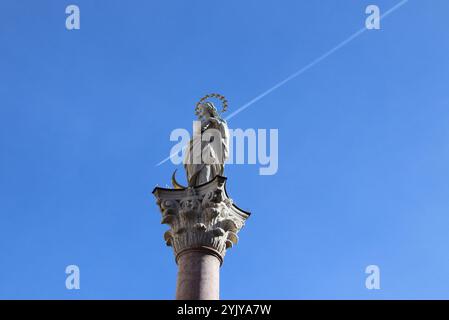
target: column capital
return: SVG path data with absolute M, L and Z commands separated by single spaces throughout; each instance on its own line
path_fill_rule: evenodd
M 226 177 L 217 176 L 212 180 L 199 186 L 182 189 L 169 189 L 156 187 L 153 191 L 162 214 L 162 224 L 167 224 L 170 228 L 164 235 L 164 239 L 167 245 L 173 247 L 177 263 L 180 255 L 191 250 L 205 250 L 216 256 L 222 262 L 227 249 L 239 242 L 237 234 L 243 226 L 250 213 L 242 210 L 236 206 L 226 192 Z

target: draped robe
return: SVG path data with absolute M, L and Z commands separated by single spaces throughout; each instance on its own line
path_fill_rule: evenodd
M 213 180 L 218 175 L 223 175 L 224 171 L 224 165 L 229 155 L 229 131 L 225 120 L 218 117 L 210 117 L 209 119 L 203 120 L 196 130 L 201 132 L 194 132 L 194 136 L 190 141 L 187 149 L 184 161 L 184 166 L 186 171 L 188 184 L 190 186 L 197 186 Z

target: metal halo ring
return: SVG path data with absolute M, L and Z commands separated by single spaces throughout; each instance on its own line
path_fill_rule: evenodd
M 211 93 L 213 94 L 208 94 L 201 98 L 196 105 L 195 110 L 195 114 L 198 115 L 200 114 L 200 107 L 204 101 L 205 102 L 207 99 L 212 98 L 216 98 L 222 102 L 222 109 L 219 113 L 223 113 L 227 111 L 228 106 L 228 102 L 226 98 L 222 95 L 217 93 Z

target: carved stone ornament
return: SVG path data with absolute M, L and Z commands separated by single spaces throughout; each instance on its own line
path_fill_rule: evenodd
M 175 189 L 155 188 L 153 192 L 162 214 L 162 224 L 167 224 L 170 228 L 164 235 L 164 239 L 167 245 L 173 247 L 176 261 L 181 254 L 188 250 L 207 250 L 216 255 L 222 262 L 227 249 L 238 243 L 238 233 L 251 213 L 239 209 L 228 196 L 225 188 L 226 178 L 218 175 L 214 179 L 202 185 L 183 189 Z

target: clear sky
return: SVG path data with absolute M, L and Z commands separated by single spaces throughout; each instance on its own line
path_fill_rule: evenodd
M 173 299 L 177 272 L 172 250 L 164 245 L 163 234 L 168 227 L 160 224 L 160 215 L 151 192 L 156 185 L 166 186 L 176 166 L 170 162 L 157 166 L 175 144 L 168 139 L 173 128 L 191 129 L 195 102 L 206 93 L 219 92 L 228 97 L 230 113 L 327 52 L 364 26 L 366 5 L 377 4 L 383 13 L 400 0 L 180 1 L 44 0 L 0 1 L 0 298 L 23 298 L 92 299 L 100 298 Z M 240 243 L 228 252 L 221 273 L 221 297 L 225 299 L 310 299 L 449 298 L 449 29 L 447 0 L 411 0 L 381 22 L 381 30 L 368 30 L 293 80 L 264 97 L 229 121 L 230 128 L 279 129 L 279 171 L 273 176 L 259 176 L 259 165 L 231 165 L 226 168 L 229 194 L 240 207 L 253 213 L 240 235 Z M 75 2 L 81 9 L 81 30 L 65 30 L 65 6 Z M 73 263 L 81 267 L 81 290 L 65 289 L 65 267 Z M 374 264 L 381 268 L 381 290 L 365 289 L 365 267 Z

